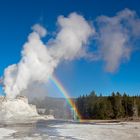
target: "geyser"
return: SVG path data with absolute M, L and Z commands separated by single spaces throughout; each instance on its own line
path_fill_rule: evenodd
M 1 96 L 0 99 L 0 121 L 7 120 L 17 120 L 33 118 L 34 117 L 38 117 L 38 112 L 37 114 L 36 106 L 32 105 L 28 103 L 28 99 L 26 97 L 22 96 L 18 96 L 14 99 L 10 99 L 6 97 Z
M 45 37 L 47 33 L 47 30 L 39 24 L 34 25 L 32 28 L 33 31 L 29 34 L 27 42 L 23 45 L 23 49 L 21 53 L 22 57 L 18 64 L 14 64 L 9 66 L 5 69 L 3 78 L 4 92 L 6 93 L 6 97 L 1 97 L 0 102 L 1 104 L 0 109 L 0 113 L 1 119 L 9 119 L 24 118 L 33 117 L 38 115 L 35 106 L 29 105 L 27 99 L 17 95 L 23 95 L 25 90 L 28 91 L 29 85 L 35 82 L 40 84 L 42 83 L 46 83 L 51 75 L 52 75 L 55 69 L 62 61 L 67 60 L 72 60 L 81 57 L 85 57 L 87 48 L 85 47 L 88 42 L 89 37 L 94 34 L 94 30 L 84 18 L 76 13 L 72 13 L 67 17 L 59 16 L 57 22 L 59 26 L 59 31 L 54 38 L 49 39 L 47 43 L 42 42 L 42 37 Z

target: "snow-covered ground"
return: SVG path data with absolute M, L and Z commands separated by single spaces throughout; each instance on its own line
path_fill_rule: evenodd
M 6 136 L 9 136 L 16 132 L 15 130 L 6 129 L 4 128 L 0 128 L 0 140 L 2 140 L 6 139 Z
M 56 126 L 55 127 L 57 128 L 57 132 L 62 136 L 65 136 L 74 138 L 82 140 L 119 140 L 140 140 L 140 123 L 132 123 L 128 122 L 130 123 L 120 123 L 122 124 L 112 123 L 96 124 L 90 125 L 92 124 L 78 124 L 80 125 L 75 124 L 71 124 L 67 125 L 67 124 Z
M 55 120 L 47 121 L 43 121 L 45 120 L 31 124 L 26 124 L 14 125 L 10 125 L 6 127 L 1 126 L 0 131 L 0 140 L 119 140 L 140 140 L 140 122 L 131 122 L 111 123 L 92 123 L 84 124 L 84 123 L 56 121 Z

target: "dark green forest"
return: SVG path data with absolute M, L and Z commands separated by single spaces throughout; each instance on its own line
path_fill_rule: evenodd
M 84 95 L 77 98 L 76 103 L 77 107 L 79 111 L 83 117 L 83 119 L 114 119 L 131 118 L 138 118 L 140 115 L 140 96 L 130 96 L 125 93 L 122 96 L 119 92 L 115 93 L 114 92 L 109 96 L 101 96 L 103 95 L 97 96 L 96 94 L 93 90 L 89 95 Z

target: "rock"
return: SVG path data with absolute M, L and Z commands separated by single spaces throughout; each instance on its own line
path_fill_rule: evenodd
M 27 118 L 26 119 L 39 116 L 37 112 L 36 107 L 35 105 L 32 105 L 28 103 L 28 99 L 24 96 L 20 96 L 16 97 L 16 99 L 11 99 L 4 97 L 0 97 L 0 120 L 4 120 L 19 119 L 23 119 Z

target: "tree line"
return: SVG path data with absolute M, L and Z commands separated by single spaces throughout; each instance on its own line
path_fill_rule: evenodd
M 76 103 L 77 107 L 79 111 L 83 117 L 83 119 L 113 119 L 130 118 L 139 117 L 140 115 L 140 96 L 130 96 L 125 93 L 122 96 L 119 92 L 115 93 L 114 92 L 110 95 L 112 96 L 101 96 L 103 95 L 97 96 L 96 94 L 93 90 L 89 95 L 84 95 L 77 98 Z

